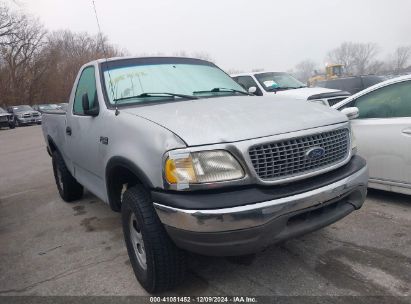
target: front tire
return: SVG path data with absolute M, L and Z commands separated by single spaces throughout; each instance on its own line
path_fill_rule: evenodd
M 123 231 L 130 261 L 137 279 L 140 283 L 149 293 L 153 293 L 173 289 L 183 281 L 185 273 L 185 253 L 174 245 L 158 217 L 154 209 L 152 202 L 148 193 L 143 186 L 137 185 L 128 189 L 124 194 L 121 208 L 122 216 Z
M 72 175 L 66 166 L 64 161 L 62 157 L 58 151 L 54 151 L 52 155 L 53 172 L 54 172 L 55 179 L 58 190 L 61 197 L 64 201 L 69 202 L 80 199 L 83 194 L 83 186 L 77 182 L 77 181 Z

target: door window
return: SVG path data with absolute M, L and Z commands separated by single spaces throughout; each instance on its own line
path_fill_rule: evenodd
M 98 103 L 97 98 L 96 86 L 95 71 L 94 67 L 90 66 L 85 68 L 82 73 L 79 80 L 76 91 L 75 96 L 73 109 L 73 113 L 79 115 L 83 115 L 84 111 L 82 103 L 82 98 L 85 93 L 89 94 L 88 95 L 89 103 L 89 108 L 92 109 Z
M 384 118 L 407 117 L 411 117 L 411 80 L 393 84 L 376 90 L 362 96 L 356 99 L 355 105 L 359 110 L 359 118 Z
M 250 76 L 240 76 L 232 78 L 239 84 L 248 92 L 249 88 L 251 87 L 255 87 L 257 88 L 256 95 L 262 95 L 262 93 L 254 79 Z

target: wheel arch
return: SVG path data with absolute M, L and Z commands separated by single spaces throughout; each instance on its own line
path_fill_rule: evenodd
M 57 146 L 54 141 L 50 135 L 48 135 L 47 138 L 47 151 L 50 156 L 52 156 L 53 152 L 57 151 L 58 152 L 60 153 L 59 148 L 58 150 Z
M 141 184 L 148 189 L 152 189 L 153 185 L 147 176 L 140 167 L 133 162 L 126 158 L 119 156 L 115 156 L 110 159 L 107 164 L 105 172 L 108 202 L 111 208 L 115 211 L 120 211 L 121 207 L 121 195 L 122 189 L 124 184 L 132 185 Z

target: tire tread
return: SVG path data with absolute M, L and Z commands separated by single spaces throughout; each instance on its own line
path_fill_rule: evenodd
M 142 282 L 137 276 L 137 278 L 146 290 L 151 293 L 164 291 L 172 289 L 179 285 L 184 279 L 186 265 L 185 262 L 185 255 L 183 251 L 176 247 L 168 235 L 163 225 L 155 212 L 151 199 L 144 187 L 139 184 L 128 189 L 124 194 L 123 198 L 124 204 L 133 204 L 132 209 L 138 208 L 143 220 L 146 234 L 145 243 L 147 238 L 150 244 L 151 254 L 154 264 L 154 269 L 152 277 L 150 277 L 148 282 Z M 123 224 L 125 219 L 123 217 Z
M 84 189 L 82 185 L 78 183 L 76 179 L 72 175 L 68 169 L 62 157 L 58 151 L 54 151 L 52 155 L 53 163 L 53 170 L 57 187 L 59 191 L 61 197 L 64 201 L 69 202 L 75 201 L 80 199 L 83 195 Z M 58 180 L 57 171 L 59 168 L 62 176 L 63 186 L 62 190 L 60 186 Z

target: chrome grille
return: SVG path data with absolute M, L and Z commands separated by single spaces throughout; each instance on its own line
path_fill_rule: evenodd
M 285 178 L 304 174 L 331 166 L 343 161 L 347 158 L 349 151 L 349 130 L 345 128 L 284 140 L 256 146 L 250 148 L 249 153 L 253 166 L 258 176 L 262 179 L 274 179 Z M 307 151 L 315 147 L 320 147 L 325 150 L 324 154 L 319 158 L 311 159 L 307 156 Z

